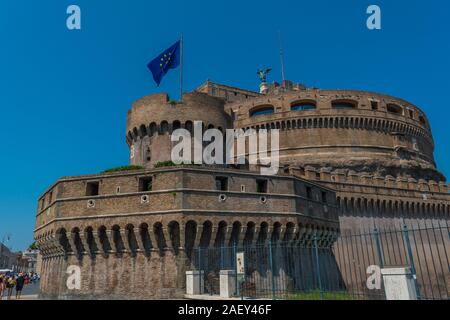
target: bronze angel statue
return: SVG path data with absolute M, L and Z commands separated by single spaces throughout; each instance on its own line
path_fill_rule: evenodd
M 262 70 L 258 69 L 257 72 L 257 74 L 261 81 L 262 82 L 267 82 L 267 76 L 272 69 L 271 68 L 267 68 Z

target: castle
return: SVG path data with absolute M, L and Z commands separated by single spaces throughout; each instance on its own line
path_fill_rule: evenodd
M 74 298 L 165 298 L 182 297 L 185 289 L 185 271 L 190 269 L 192 249 L 233 244 L 243 245 L 273 241 L 299 241 L 310 233 L 320 234 L 330 246 L 342 230 L 366 228 L 403 223 L 426 223 L 430 220 L 447 220 L 450 213 L 450 197 L 445 179 L 436 167 L 433 154 L 434 146 L 430 125 L 423 111 L 405 100 L 366 91 L 313 89 L 287 81 L 272 84 L 262 83 L 258 92 L 207 82 L 192 92 L 184 94 L 182 102 L 171 102 L 167 94 L 156 94 L 138 99 L 128 112 L 126 138 L 130 151 L 130 163 L 143 169 L 61 178 L 48 188 L 40 198 L 36 221 L 35 236 L 42 253 L 41 293 L 43 297 Z M 194 121 L 202 121 L 205 128 L 229 129 L 280 129 L 280 170 L 276 176 L 262 176 L 254 165 L 215 166 L 160 166 L 171 159 L 172 142 L 170 136 L 175 129 L 182 128 L 192 131 Z M 81 267 L 81 288 L 70 291 L 66 285 L 66 270 L 71 264 Z

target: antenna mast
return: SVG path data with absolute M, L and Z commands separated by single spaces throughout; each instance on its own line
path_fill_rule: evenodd
M 281 33 L 279 29 L 278 34 L 279 45 L 280 53 L 281 71 L 282 75 L 282 79 L 283 83 L 285 81 L 284 64 L 284 57 L 283 46 L 282 42 Z

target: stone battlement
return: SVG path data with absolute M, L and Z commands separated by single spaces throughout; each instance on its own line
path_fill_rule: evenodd
M 183 102 L 171 101 L 166 93 L 155 94 L 141 98 L 135 102 L 127 114 L 127 142 L 130 144 L 132 140 L 148 135 L 152 135 L 157 132 L 163 134 L 167 131 L 171 131 L 173 127 L 180 126 L 184 126 L 186 122 L 202 121 L 206 126 L 211 124 L 225 128 L 229 125 L 229 117 L 224 111 L 224 103 L 223 99 L 213 97 L 203 93 L 195 92 L 183 94 Z
M 440 193 L 449 194 L 449 185 L 447 182 L 421 179 L 417 180 L 413 178 L 387 176 L 383 177 L 364 172 L 360 173 L 344 170 L 332 170 L 328 168 L 322 168 L 318 170 L 309 166 L 303 169 L 297 168 L 291 168 L 292 174 L 309 180 L 334 183 L 358 185 L 396 189 L 400 189 L 423 192 L 426 193 Z

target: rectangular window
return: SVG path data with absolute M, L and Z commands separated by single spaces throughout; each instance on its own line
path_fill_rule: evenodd
M 95 182 L 88 182 L 86 185 L 86 196 L 95 196 L 99 195 L 99 182 L 97 181 Z
M 400 106 L 392 104 L 387 104 L 387 112 L 391 113 L 396 114 L 402 115 L 403 114 L 403 110 Z
M 48 204 L 50 205 L 52 202 L 53 193 L 51 190 L 49 193 Z
M 413 110 L 409 110 L 409 117 L 413 119 L 414 117 L 414 115 Z
M 356 108 L 356 104 L 352 102 L 338 101 L 334 102 L 332 102 L 332 108 L 335 109 L 351 109 Z
M 301 176 L 305 176 L 306 173 L 304 168 L 302 167 L 299 168 L 299 173 Z
M 245 185 L 241 185 L 241 192 L 246 192 L 246 188 Z
M 313 198 L 312 193 L 312 188 L 308 186 L 306 186 L 306 195 L 307 199 L 311 199 Z
M 322 192 L 322 202 L 325 204 L 327 204 L 327 193 L 323 191 Z
M 231 115 L 233 121 L 237 120 L 237 115 L 235 111 L 233 111 L 232 110 Z
M 378 110 L 378 102 L 376 101 L 371 101 L 371 106 L 372 110 Z
M 228 178 L 226 177 L 216 177 L 215 181 L 216 183 L 216 190 L 223 191 L 228 191 Z
M 268 186 L 267 180 L 258 180 L 256 181 L 257 185 L 257 193 L 267 193 L 267 184 Z
M 139 192 L 143 192 L 152 191 L 152 177 L 143 177 L 139 178 Z

